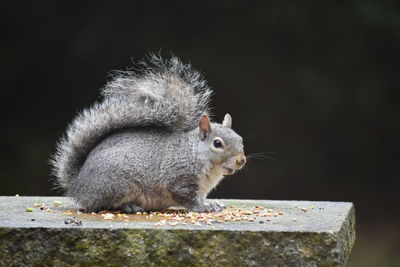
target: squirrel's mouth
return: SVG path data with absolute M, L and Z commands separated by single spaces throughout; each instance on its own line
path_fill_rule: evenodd
M 234 173 L 234 170 L 231 168 L 229 168 L 224 166 L 222 167 L 223 169 L 223 174 L 226 175 L 230 175 Z

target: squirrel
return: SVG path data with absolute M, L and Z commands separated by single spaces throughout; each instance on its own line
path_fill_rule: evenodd
M 152 54 L 146 62 L 142 62 L 139 69 L 117 72 L 116 76 L 101 90 L 102 100 L 79 113 L 66 130 L 65 134 L 56 145 L 56 152 L 50 159 L 57 186 L 65 190 L 66 196 L 71 197 L 85 212 L 94 212 L 104 210 L 119 210 L 126 213 L 161 210 L 174 206 L 181 206 L 195 212 L 220 212 L 224 207 L 217 202 L 209 203 L 205 201 L 207 195 L 221 180 L 225 175 L 231 175 L 243 167 L 246 161 L 242 138 L 231 129 L 232 117 L 226 113 L 222 123 L 209 122 L 209 103 L 212 92 L 201 74 L 175 57 L 165 59 Z

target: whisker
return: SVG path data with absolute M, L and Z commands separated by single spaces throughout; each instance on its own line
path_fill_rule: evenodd
M 264 156 L 264 158 L 267 157 L 272 157 L 269 155 L 246 155 L 246 157 L 250 158 L 259 157 L 263 158 Z
M 251 155 L 267 155 L 276 154 L 276 152 L 255 152 L 257 153 L 248 154 Z
M 259 153 L 254 153 L 247 155 L 246 156 L 247 159 L 256 159 L 261 160 L 265 159 L 274 160 L 272 161 L 276 160 L 270 155 L 276 154 L 273 152 L 257 152 Z
M 253 160 L 248 160 L 246 164 L 244 165 L 242 169 L 246 169 L 250 166 L 254 166 L 256 162 L 252 161 Z
M 247 140 L 253 138 L 256 132 L 257 131 L 252 131 L 254 132 L 250 132 L 244 135 L 243 136 L 243 140 Z

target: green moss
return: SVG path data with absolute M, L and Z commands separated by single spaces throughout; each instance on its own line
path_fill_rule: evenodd
M 25 229 L 24 231 L 16 229 L 2 230 L 0 234 L 1 239 L 0 252 L 1 263 L 5 265 L 20 265 L 23 259 L 29 258 L 46 265 L 62 266 L 64 264 L 72 264 L 78 266 L 103 265 L 101 266 L 131 265 L 144 266 L 151 262 L 155 265 L 196 266 L 206 266 L 211 263 L 216 266 L 221 266 L 234 263 L 241 263 L 248 265 L 267 262 L 280 265 L 284 262 L 298 266 L 302 264 L 312 266 L 333 266 L 340 265 L 338 253 L 346 253 L 346 251 L 336 251 L 336 243 L 332 235 L 321 233 L 314 234 L 306 233 L 285 233 L 218 231 L 155 230 L 122 229 L 113 231 L 100 229 Z M 10 249 L 12 253 L 7 253 Z

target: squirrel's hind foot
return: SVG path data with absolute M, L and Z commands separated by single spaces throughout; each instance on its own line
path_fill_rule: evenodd
M 135 203 L 127 203 L 120 207 L 121 212 L 130 214 L 134 214 L 138 212 L 144 212 L 145 210 L 141 207 Z

